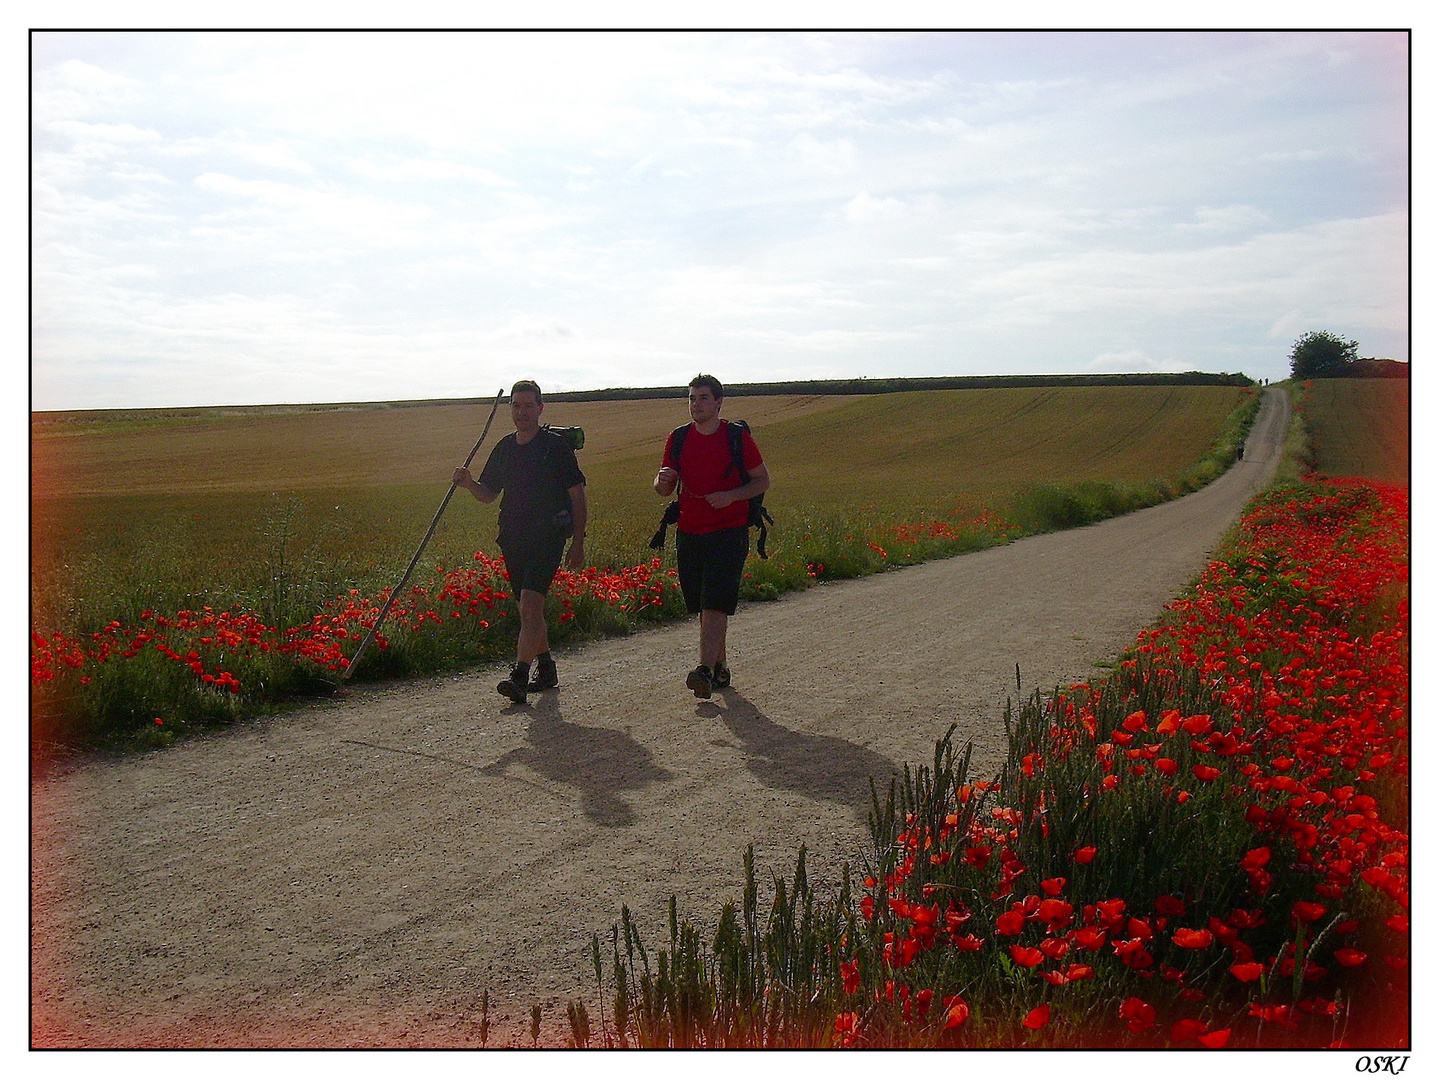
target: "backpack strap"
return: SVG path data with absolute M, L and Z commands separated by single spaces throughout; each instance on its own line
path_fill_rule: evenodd
M 671 441 L 671 452 L 677 473 L 679 469 L 681 452 L 691 424 L 687 423 L 678 427 L 672 432 Z
M 749 498 L 749 510 L 748 527 L 758 529 L 756 548 L 757 554 L 763 559 L 768 558 L 766 547 L 769 524 L 774 524 L 773 518 L 764 506 L 764 493 Z M 743 433 L 750 430 L 747 422 L 743 420 L 728 421 L 727 431 L 732 455 L 732 465 L 739 473 L 742 485 L 748 483 L 751 478 L 743 463 Z
M 649 543 L 649 548 L 655 550 L 663 550 L 669 526 L 678 523 L 680 509 L 678 499 L 673 499 L 665 508 L 658 528 Z M 672 433 L 670 446 L 675 468 L 678 474 L 681 453 L 686 436 L 691 425 L 687 423 L 675 429 Z
M 742 485 L 749 482 L 750 477 L 743 464 L 743 433 L 749 431 L 748 423 L 743 420 L 727 421 L 727 434 L 732 457 L 732 466 L 739 474 Z

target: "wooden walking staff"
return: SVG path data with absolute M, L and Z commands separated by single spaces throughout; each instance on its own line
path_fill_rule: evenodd
M 450 487 L 439 507 L 424 537 L 400 580 L 394 588 L 376 620 L 351 660 L 342 677 L 342 681 L 349 678 L 356 668 L 365 650 L 379 629 L 396 599 L 400 594 L 433 535 L 448 504 L 456 489 L 456 483 L 452 480 Z M 499 405 L 504 395 L 503 387 L 495 399 L 491 412 L 480 437 L 465 460 L 463 467 L 468 469 L 487 436 Z

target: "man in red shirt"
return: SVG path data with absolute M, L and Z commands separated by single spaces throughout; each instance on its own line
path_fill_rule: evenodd
M 674 452 L 675 432 L 667 441 L 661 465 L 653 484 L 656 494 L 667 498 L 680 488 L 676 544 L 678 575 L 688 612 L 700 614 L 700 665 L 687 676 L 686 685 L 699 698 L 710 698 L 712 690 L 730 685 L 730 672 L 725 660 L 728 617 L 735 613 L 740 582 L 749 548 L 749 499 L 770 489 L 770 477 L 750 432 L 741 430 L 742 465 L 748 480 L 734 467 L 728 421 L 719 418 L 724 389 L 714 376 L 699 375 L 689 383 L 689 409 L 692 420 L 685 433 L 678 461 Z

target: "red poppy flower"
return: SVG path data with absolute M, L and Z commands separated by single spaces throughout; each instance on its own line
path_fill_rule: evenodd
M 1039 949 L 1017 945 L 1011 945 L 1009 951 L 1011 956 L 1017 964 L 1027 968 L 1035 967 L 1044 960 L 1044 955 Z
M 1187 733 L 1198 736 L 1208 734 L 1212 729 L 1210 715 L 1194 715 L 1183 720 L 1180 725 Z
M 1231 1029 L 1220 1029 L 1198 1036 L 1198 1040 L 1201 1045 L 1207 1048 L 1216 1049 L 1225 1047 L 1228 1043 L 1231 1033 Z
M 1053 931 L 1069 923 L 1073 916 L 1073 906 L 1065 901 L 1053 898 L 1042 901 L 1037 910 L 1038 917 L 1048 925 Z
M 1046 981 L 1052 985 L 1059 986 L 1067 984 L 1070 981 L 1067 975 L 1057 970 L 1039 972 L 1040 976 Z
M 1211 766 L 1205 765 L 1197 762 L 1192 768 L 1192 772 L 1196 779 L 1202 782 L 1209 782 L 1218 778 L 1221 774 L 1220 770 Z
M 1094 977 L 1094 969 L 1090 965 L 1080 964 L 1073 964 L 1065 969 L 1065 975 L 1071 982 L 1088 980 Z
M 958 951 L 977 951 L 983 947 L 985 940 L 976 937 L 972 934 L 967 934 L 962 936 L 951 934 L 951 943 Z
M 917 1019 L 923 1021 L 927 1016 L 932 1003 L 934 991 L 929 987 L 918 992 L 915 997 L 915 1007 Z
M 1022 1022 L 1025 1027 L 1030 1030 L 1038 1030 L 1046 1025 L 1050 1018 L 1050 1007 L 1048 1003 L 1032 1009 L 1026 1016 Z
M 1295 1022 L 1290 1015 L 1290 1006 L 1281 1004 L 1265 1004 L 1252 1002 L 1249 1006 L 1249 1015 L 1259 1019 L 1265 1023 L 1274 1023 L 1289 1027 L 1297 1026 Z
M 953 995 L 943 999 L 943 1005 L 946 1011 L 945 1028 L 951 1028 L 963 1025 L 970 1015 L 970 1008 L 961 995 Z
M 1068 953 L 1070 949 L 1070 943 L 1064 939 L 1046 938 L 1040 943 L 1039 947 L 1044 954 L 1052 959 L 1058 960 Z
M 1178 764 L 1174 760 L 1167 758 L 1158 758 L 1155 762 L 1155 767 L 1157 771 L 1166 776 L 1174 775 L 1178 769 Z
M 1170 1038 L 1172 1042 L 1184 1042 L 1193 1040 L 1206 1033 L 1207 1025 L 1199 1019 L 1187 1018 L 1176 1022 L 1172 1026 Z
M 1202 949 L 1210 947 L 1215 939 L 1210 931 L 1181 928 L 1172 936 L 1172 941 L 1179 947 L 1189 949 Z
M 1041 880 L 1042 889 L 1048 897 L 1058 897 L 1066 885 L 1067 879 L 1063 877 L 1058 877 Z
M 1364 964 L 1368 957 L 1366 953 L 1349 947 L 1334 951 L 1334 959 L 1343 966 L 1349 968 Z
M 1128 1029 L 1133 1033 L 1138 1034 L 1153 1025 L 1155 1017 L 1155 1008 L 1138 997 L 1129 997 L 1123 1001 L 1119 1009 L 1120 1018 L 1126 1020 Z
M 1107 939 L 1107 934 L 1105 930 L 1095 927 L 1082 927 L 1074 930 L 1069 934 L 1076 947 L 1092 951 L 1096 951 L 1103 947 Z
M 1128 732 L 1134 733 L 1141 731 L 1148 730 L 1147 718 L 1144 711 L 1140 710 L 1132 713 L 1123 720 L 1121 726 Z
M 1117 898 L 1098 902 L 1095 906 L 1102 924 L 1109 925 L 1117 923 L 1123 915 L 1127 903 L 1122 899 Z
M 1401 914 L 1388 917 L 1383 920 L 1385 926 L 1396 933 L 1409 934 L 1410 916 Z
M 1176 896 L 1170 895 L 1163 895 L 1156 898 L 1155 909 L 1159 915 L 1180 917 L 1186 913 L 1186 906 L 1183 900 Z
M 1076 850 L 1074 854 L 1074 858 L 1077 864 L 1084 865 L 1088 864 L 1094 860 L 1098 850 L 1095 846 L 1086 846 Z
M 860 976 L 857 963 L 853 961 L 840 963 L 840 969 L 844 991 L 848 994 L 856 993 L 860 986 Z
M 859 1021 L 858 1014 L 854 1012 L 847 1012 L 837 1015 L 834 1024 L 834 1033 L 841 1038 L 842 1045 L 847 1046 L 853 1045 L 859 1037 Z
M 1010 936 L 1018 935 L 1024 929 L 1025 919 L 1023 912 L 1011 909 L 1001 914 L 996 920 L 996 929 L 998 933 Z
M 1231 974 L 1243 982 L 1253 982 L 1264 974 L 1265 968 L 1262 964 L 1253 962 L 1235 964 L 1230 967 Z
M 1314 922 L 1324 916 L 1327 910 L 1326 906 L 1321 904 L 1302 901 L 1297 901 L 1292 906 L 1292 915 L 1297 922 L 1308 923 Z
M 1225 921 L 1229 926 L 1239 929 L 1252 929 L 1257 928 L 1266 922 L 1262 909 L 1257 909 L 1252 912 L 1236 908 L 1226 917 Z
M 1124 965 L 1136 970 L 1142 970 L 1149 967 L 1153 964 L 1153 957 L 1144 947 L 1144 942 L 1139 938 L 1132 938 L 1128 940 L 1115 942 L 1112 946 L 1114 952 Z

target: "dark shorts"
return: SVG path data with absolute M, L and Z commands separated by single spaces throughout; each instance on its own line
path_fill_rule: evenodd
M 536 537 L 500 537 L 499 543 L 516 601 L 523 589 L 543 594 L 547 593 L 563 556 L 566 537 L 562 533 Z
M 677 531 L 676 542 L 678 577 L 687 609 L 691 614 L 706 610 L 717 610 L 733 616 L 737 607 L 739 587 L 749 549 L 749 531 L 747 526 L 695 534 Z

